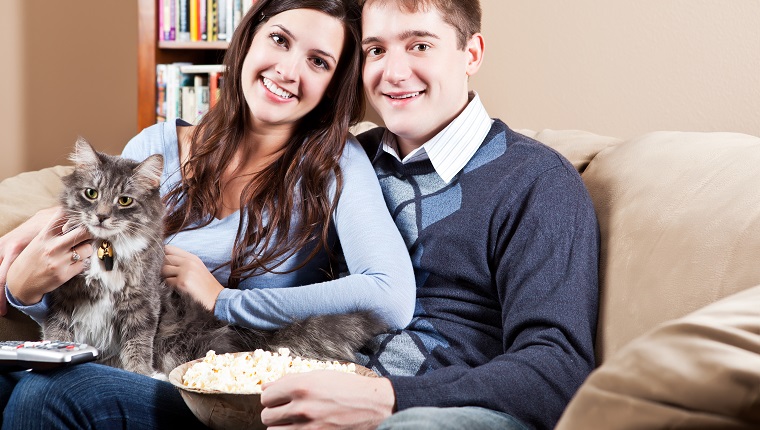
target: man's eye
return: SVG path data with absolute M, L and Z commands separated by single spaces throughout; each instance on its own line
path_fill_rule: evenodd
M 426 51 L 429 49 L 429 45 L 425 44 L 418 44 L 414 46 L 414 50 L 416 50 L 422 52 Z
M 88 188 L 86 189 L 85 189 L 83 195 L 87 198 L 91 200 L 93 200 L 97 199 L 99 194 L 97 190 L 89 188 Z

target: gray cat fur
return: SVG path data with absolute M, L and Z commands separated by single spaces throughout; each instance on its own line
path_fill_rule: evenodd
M 361 311 L 344 314 L 315 316 L 272 332 L 234 326 L 224 323 L 188 296 L 175 292 L 164 283 L 160 275 L 164 255 L 162 219 L 165 207 L 158 192 L 163 161 L 162 155 L 153 155 L 140 163 L 95 151 L 89 143 L 80 138 L 71 157 L 75 167 L 74 172 L 63 178 L 64 188 L 60 200 L 73 226 L 84 226 L 92 234 L 94 248 L 104 239 L 112 242 L 115 254 L 113 271 L 106 271 L 102 262 L 94 255 L 85 271 L 49 294 L 50 311 L 43 325 L 43 338 L 87 343 L 100 349 L 99 362 L 146 375 L 168 374 L 177 365 L 203 356 L 211 348 L 218 353 L 287 347 L 293 353 L 304 357 L 353 361 L 355 352 L 374 335 L 385 330 L 385 325 L 373 312 Z M 120 196 L 133 197 L 133 203 L 127 207 L 120 207 L 116 202 Z M 86 188 L 99 190 L 97 201 L 89 200 L 83 193 Z

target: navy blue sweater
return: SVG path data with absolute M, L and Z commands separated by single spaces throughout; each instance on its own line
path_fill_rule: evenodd
M 552 429 L 569 400 L 594 366 L 593 346 L 598 308 L 598 226 L 592 203 L 576 169 L 556 151 L 511 130 L 497 119 L 483 144 L 461 172 L 446 185 L 427 160 L 404 165 L 378 147 L 383 129 L 374 129 L 358 136 L 372 160 L 389 208 L 411 254 L 417 281 L 417 299 L 414 319 L 406 329 L 379 336 L 361 353 L 362 363 L 389 377 L 395 391 L 398 410 L 419 406 L 455 407 L 473 405 L 506 412 L 533 428 Z

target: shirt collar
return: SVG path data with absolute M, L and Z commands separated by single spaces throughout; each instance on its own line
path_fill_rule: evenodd
M 464 110 L 447 126 L 431 139 L 418 148 L 410 152 L 402 161 L 398 152 L 398 145 L 395 135 L 386 129 L 381 140 L 381 149 L 404 164 L 429 159 L 439 176 L 447 183 L 467 164 L 480 146 L 489 132 L 493 122 L 486 111 L 477 93 L 473 91 L 469 93 L 470 100 Z

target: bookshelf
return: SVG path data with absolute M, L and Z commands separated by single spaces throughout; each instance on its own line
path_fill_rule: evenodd
M 156 122 L 156 64 L 182 62 L 190 62 L 198 64 L 210 64 L 221 63 L 225 50 L 228 46 L 227 42 L 193 42 L 159 41 L 158 28 L 158 0 L 138 0 L 138 104 L 137 127 L 138 132 Z

